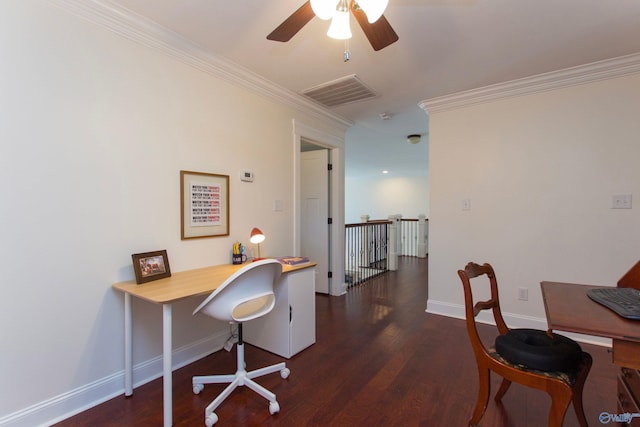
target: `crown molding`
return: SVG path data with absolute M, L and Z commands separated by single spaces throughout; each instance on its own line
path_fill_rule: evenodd
M 480 103 L 510 98 L 522 95 L 536 93 L 594 82 L 602 80 L 620 77 L 640 72 L 640 53 L 629 55 L 564 69 L 506 82 L 425 100 L 418 103 L 419 107 L 425 110 L 428 114 L 460 108 Z
M 320 119 L 328 120 L 345 129 L 353 125 L 352 121 L 338 115 L 304 97 L 274 83 L 227 59 L 205 52 L 202 48 L 174 32 L 108 0 L 47 0 L 51 3 L 69 12 L 105 28 L 134 42 L 161 52 L 195 68 L 270 99 Z M 429 114 L 464 107 L 480 103 L 578 85 L 633 74 L 640 72 L 640 53 L 638 53 L 501 83 L 421 101 L 417 105 Z
M 352 121 L 335 114 L 321 106 L 248 70 L 240 65 L 219 56 L 215 56 L 205 51 L 199 46 L 176 33 L 150 20 L 108 0 L 47 0 L 64 10 L 109 30 L 136 43 L 161 52 L 184 63 L 223 80 L 300 111 L 322 120 L 328 120 L 345 129 L 353 125 Z

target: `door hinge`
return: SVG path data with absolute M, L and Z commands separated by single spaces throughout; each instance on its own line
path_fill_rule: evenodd
M 332 171 L 332 164 L 329 163 L 328 166 L 328 170 L 331 171 Z
M 330 271 L 328 271 L 328 278 L 332 278 L 332 272 Z
M 328 224 L 331 225 L 332 223 L 332 218 L 328 218 Z

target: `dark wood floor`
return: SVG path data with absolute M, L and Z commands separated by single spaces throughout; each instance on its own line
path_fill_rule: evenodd
M 261 378 L 259 382 L 276 393 L 281 408 L 280 413 L 270 416 L 267 401 L 245 388 L 237 389 L 216 411 L 221 426 L 466 426 L 476 399 L 477 377 L 475 363 L 463 321 L 425 313 L 427 290 L 427 261 L 415 258 L 401 258 L 399 270 L 371 280 L 353 290 L 345 297 L 316 296 L 317 343 L 286 362 L 292 373 L 285 381 L 277 373 Z M 162 426 L 162 383 L 159 379 L 136 389 L 130 398 L 118 397 L 63 422 L 56 426 Z M 231 373 L 235 370 L 235 350 L 230 353 L 223 350 L 174 372 L 174 426 L 204 426 L 204 408 L 224 386 L 210 385 L 199 395 L 192 394 L 191 377 L 198 374 Z M 492 399 L 480 425 L 487 427 L 538 427 L 546 425 L 550 401 L 546 394 L 514 384 L 499 406 Z M 616 372 L 606 348 L 588 345 L 582 345 L 594 357 L 594 364 L 585 387 L 584 404 L 588 422 L 593 426 L 599 425 L 598 416 L 603 411 L 617 413 L 615 381 Z M 247 345 L 246 356 L 248 370 L 281 361 L 280 357 Z M 564 427 L 579 426 L 571 406 L 565 421 Z M 488 337 L 495 335 L 495 328 L 486 325 L 481 331 Z M 499 379 L 494 376 L 491 395 L 497 390 Z M 458 279 L 452 271 L 452 284 Z

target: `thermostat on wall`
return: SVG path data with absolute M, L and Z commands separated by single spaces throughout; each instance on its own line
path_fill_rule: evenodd
M 254 177 L 252 172 L 248 171 L 245 171 L 241 172 L 241 181 L 249 182 L 253 182 Z

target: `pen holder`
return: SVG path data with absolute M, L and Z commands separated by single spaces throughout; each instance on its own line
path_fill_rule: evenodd
M 237 264 L 241 264 L 247 261 L 247 255 L 243 254 L 232 254 L 232 264 L 237 265 Z

